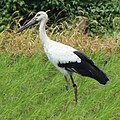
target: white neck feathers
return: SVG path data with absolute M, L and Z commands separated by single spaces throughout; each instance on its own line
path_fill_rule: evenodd
M 43 45 L 44 46 L 48 43 L 50 39 L 48 37 L 45 30 L 45 26 L 47 21 L 47 19 L 43 19 L 39 24 L 39 35 Z

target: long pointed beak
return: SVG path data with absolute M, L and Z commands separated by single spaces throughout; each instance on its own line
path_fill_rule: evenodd
M 31 20 L 22 27 L 15 33 L 17 33 L 21 32 L 30 26 L 31 26 L 37 23 L 38 22 L 34 19 L 36 18 L 32 18 Z

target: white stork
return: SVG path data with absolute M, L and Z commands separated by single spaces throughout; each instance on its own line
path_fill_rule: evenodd
M 89 59 L 86 55 L 79 51 L 71 47 L 55 41 L 51 40 L 47 35 L 45 30 L 45 26 L 48 20 L 48 16 L 46 12 L 41 11 L 37 13 L 30 21 L 17 31 L 17 33 L 22 31 L 32 25 L 36 23 L 40 24 L 39 25 L 39 35 L 43 45 L 44 50 L 47 56 L 50 61 L 60 72 L 64 74 L 65 79 L 66 83 L 66 89 L 68 92 L 68 83 L 67 78 L 69 75 L 72 82 L 74 88 L 75 100 L 77 103 L 77 86 L 74 81 L 73 78 L 73 73 L 77 73 L 83 76 L 85 76 L 93 78 L 98 81 L 98 82 L 102 84 L 106 84 L 109 79 L 108 78 L 105 73 L 96 66 L 93 61 Z

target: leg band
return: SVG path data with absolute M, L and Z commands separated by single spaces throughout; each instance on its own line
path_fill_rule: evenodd
M 68 92 L 68 85 L 65 86 L 65 87 Z

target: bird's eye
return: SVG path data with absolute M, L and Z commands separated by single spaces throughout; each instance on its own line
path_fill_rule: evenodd
M 39 14 L 36 15 L 37 17 L 41 15 Z

